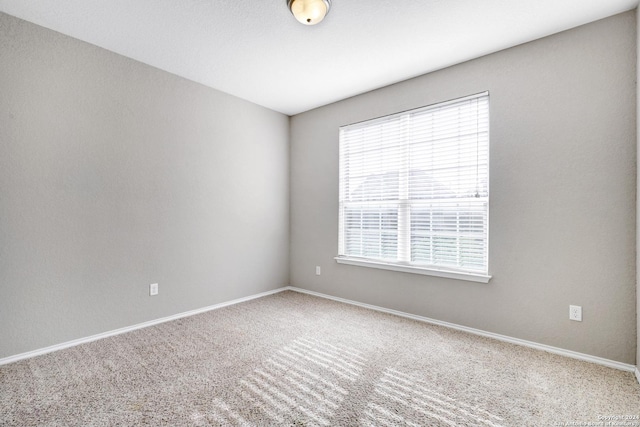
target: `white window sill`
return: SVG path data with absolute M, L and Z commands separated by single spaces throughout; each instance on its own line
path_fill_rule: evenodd
M 479 273 L 469 273 L 452 271 L 396 264 L 358 258 L 342 257 L 335 257 L 336 262 L 342 264 L 346 264 L 364 267 L 375 268 L 396 271 L 433 276 L 470 281 L 484 283 L 488 283 L 492 276 L 486 275 Z

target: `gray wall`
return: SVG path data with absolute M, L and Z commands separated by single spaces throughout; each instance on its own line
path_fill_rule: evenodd
M 636 245 L 636 312 L 637 320 L 636 361 L 637 369 L 640 370 L 640 268 L 637 267 L 640 265 L 640 252 L 637 248 L 640 247 L 640 215 L 638 214 L 640 211 L 640 174 L 637 170 L 637 165 L 640 165 L 640 107 L 639 103 L 640 97 L 640 15 L 640 9 L 636 9 L 636 16 L 637 22 L 636 26 L 637 36 L 637 71 L 636 88 L 637 92 L 636 99 L 636 119 L 638 146 L 636 168 L 637 183 L 636 206 L 636 234 L 637 236 Z
M 289 167 L 288 117 L 9 16 L 0 15 L 0 358 L 288 285 Z M 158 282 L 161 291 L 157 297 L 148 296 L 148 284 Z
M 636 16 L 632 11 L 292 117 L 291 127 L 291 284 L 299 287 L 615 360 L 635 364 L 636 350 L 635 248 L 636 70 Z M 491 120 L 490 272 L 494 279 L 484 284 L 336 264 L 338 223 L 338 126 L 474 93 L 490 90 Z M 583 306 L 583 323 L 568 320 L 569 304 Z M 314 275 L 314 265 L 322 266 L 322 276 Z

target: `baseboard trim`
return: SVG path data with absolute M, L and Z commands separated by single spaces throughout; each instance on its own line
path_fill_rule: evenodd
M 514 344 L 532 348 L 604 366 L 628 372 L 635 372 L 636 377 L 640 383 L 640 373 L 635 365 L 628 364 L 586 354 L 551 346 L 494 333 L 425 317 L 377 306 L 333 296 L 292 286 L 289 286 L 285 289 L 336 301 L 398 316 L 453 329 Z
M 11 356 L 0 359 L 0 366 L 94 341 L 148 327 L 174 320 L 195 315 L 259 298 L 288 290 L 311 295 L 398 316 L 445 327 L 514 344 L 545 351 L 563 356 L 585 361 L 620 370 L 634 373 L 636 378 L 640 384 L 640 371 L 637 366 L 560 348 L 468 327 L 382 307 L 291 286 L 287 286 L 257 294 L 177 314 L 98 334 Z
M 23 353 L 7 357 L 0 359 L 0 366 L 22 360 L 76 346 L 82 344 L 113 336 L 152 326 L 178 319 L 195 315 L 233 305 L 259 298 L 288 290 L 289 287 L 282 287 L 276 289 L 221 303 L 153 320 L 121 328 L 74 340 Z

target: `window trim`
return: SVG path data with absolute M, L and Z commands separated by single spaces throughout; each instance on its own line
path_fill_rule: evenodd
M 351 255 L 343 255 L 339 249 L 338 254 L 335 258 L 336 263 L 365 267 L 447 278 L 483 283 L 488 283 L 492 277 L 489 273 L 489 266 L 487 263 L 485 271 L 459 270 L 454 267 L 431 265 L 417 265 L 401 259 L 395 260 L 388 260 L 355 256 Z M 342 126 L 340 126 L 340 129 L 352 126 L 356 126 L 368 122 L 372 122 L 389 118 L 398 117 L 420 110 L 443 106 L 476 98 L 489 97 L 489 91 L 486 91 L 413 109 L 403 111 Z M 489 250 L 489 224 L 487 219 L 485 241 L 487 253 Z M 341 247 L 344 237 L 341 232 L 342 223 L 339 219 L 339 237 L 338 242 Z M 400 231 L 398 231 L 398 245 L 402 239 L 408 237 L 400 235 Z M 486 201 L 488 205 L 489 199 L 487 193 Z M 402 215 L 402 209 L 400 209 L 398 215 Z M 377 201 L 377 203 L 385 203 L 385 201 Z M 406 228 L 405 233 L 410 232 Z M 487 207 L 487 217 L 488 215 L 488 206 Z
M 446 278 L 462 280 L 483 283 L 488 283 L 492 276 L 479 273 L 474 273 L 441 269 L 423 267 L 419 267 L 411 265 L 405 265 L 398 263 L 393 263 L 370 259 L 345 256 L 335 256 L 336 263 L 364 267 L 373 268 L 394 271 L 417 274 Z

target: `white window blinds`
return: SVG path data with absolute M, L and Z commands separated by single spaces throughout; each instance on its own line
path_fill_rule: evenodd
M 360 258 L 407 266 L 486 274 L 488 269 L 488 200 L 489 94 L 485 93 L 346 126 L 340 128 L 339 203 L 339 257 Z

